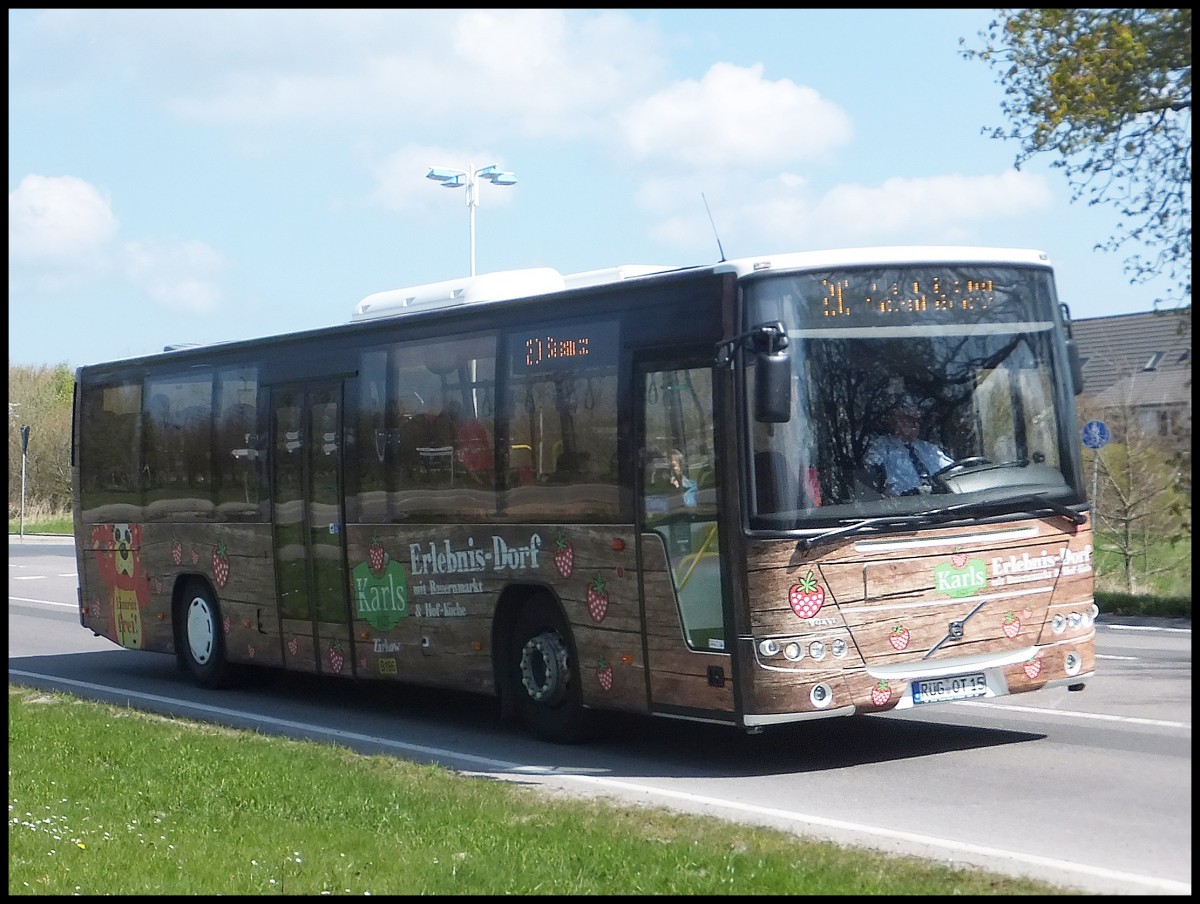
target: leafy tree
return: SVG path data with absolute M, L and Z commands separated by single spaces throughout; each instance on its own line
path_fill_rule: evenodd
M 1114 441 L 1085 455 L 1088 483 L 1094 483 L 1095 542 L 1098 551 L 1114 558 L 1117 565 L 1110 577 L 1119 579 L 1120 591 L 1130 594 L 1150 593 L 1159 584 L 1174 588 L 1180 574 L 1186 573 L 1191 556 L 1190 452 L 1181 456 L 1181 438 L 1147 430 L 1139 420 L 1139 411 L 1128 396 L 1102 411 L 1085 405 L 1079 410 L 1083 419 L 1103 418 L 1112 430 Z
M 53 367 L 9 366 L 9 516 L 14 517 L 20 513 L 22 456 L 20 433 L 21 424 L 31 426 L 26 462 L 26 512 L 35 511 L 54 514 L 70 512 L 72 495 L 70 461 L 70 435 L 73 393 L 73 374 L 64 363 Z
M 982 134 L 1019 141 L 1016 168 L 1042 152 L 1053 156 L 1050 166 L 1063 169 L 1072 190 L 1072 202 L 1086 196 L 1089 204 L 1113 204 L 1122 220 L 1113 235 L 1095 248 L 1114 252 L 1130 241 L 1154 250 L 1152 259 L 1136 253 L 1125 259 L 1125 271 L 1135 285 L 1165 273 L 1175 285 L 1174 303 L 1191 310 L 1191 10 L 1185 9 L 997 9 L 998 17 L 980 34 L 984 49 L 963 49 L 965 59 L 980 59 L 994 67 L 1006 91 L 1000 108 L 1011 124 L 1006 127 L 985 127 Z

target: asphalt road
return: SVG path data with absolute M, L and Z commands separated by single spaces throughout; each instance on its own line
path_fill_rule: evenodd
M 584 746 L 564 747 L 537 742 L 516 726 L 499 721 L 491 699 L 419 688 L 271 674 L 233 691 L 206 691 L 189 684 L 169 656 L 124 650 L 78 625 L 73 547 L 68 539 L 10 538 L 9 681 L 163 713 L 344 744 L 362 751 L 440 763 L 461 772 L 541 786 L 550 793 L 603 796 L 627 803 L 669 807 L 722 820 L 768 825 L 808 836 L 1044 880 L 1085 892 L 1115 894 L 1191 894 L 1191 622 L 1100 620 L 1098 674 L 1080 694 L 1054 689 L 1025 697 L 947 704 L 916 712 L 805 723 L 751 736 L 723 727 L 642 717 L 604 716 L 602 737 Z

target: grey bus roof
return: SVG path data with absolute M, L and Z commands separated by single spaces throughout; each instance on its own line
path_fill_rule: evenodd
M 783 270 L 864 265 L 905 265 L 927 263 L 1000 263 L 1050 265 L 1049 257 L 1045 252 L 1033 249 L 964 246 L 930 246 L 861 247 L 815 251 L 794 252 L 725 261 L 713 265 L 713 273 L 733 272 L 739 278 L 766 270 Z
M 681 268 L 667 265 L 634 265 L 630 264 L 564 275 L 552 268 L 536 268 L 500 271 L 404 288 L 383 291 L 367 296 L 357 304 L 351 317 L 352 321 L 393 316 L 406 313 L 441 309 L 477 303 L 507 300 L 590 286 L 601 285 Z

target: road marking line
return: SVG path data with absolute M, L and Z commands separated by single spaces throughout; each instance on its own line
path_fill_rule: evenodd
M 1146 625 L 1126 625 L 1109 624 L 1101 626 L 1109 630 L 1120 631 L 1153 631 L 1175 633 L 1191 633 L 1191 628 L 1173 627 Z
M 1125 724 L 1142 725 L 1170 728 L 1190 729 L 1190 723 L 1122 716 L 1053 709 L 1048 709 L 1024 705 L 998 703 L 982 700 L 961 700 L 950 702 L 956 705 L 972 705 L 1015 712 L 1028 712 L 1056 717 L 1066 717 L 1118 722 Z
M 38 599 L 17 597 L 9 595 L 10 602 L 14 601 L 21 602 L 34 603 L 52 606 L 73 609 L 79 609 L 76 605 L 72 604 Z

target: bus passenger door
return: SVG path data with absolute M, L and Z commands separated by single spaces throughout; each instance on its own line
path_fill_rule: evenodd
M 733 702 L 722 588 L 713 414 L 714 406 L 711 363 L 641 365 L 638 371 L 639 428 L 639 557 L 642 580 L 642 608 L 646 632 L 646 659 L 651 707 L 733 711 Z
M 271 393 L 273 542 L 284 663 L 288 669 L 333 674 L 352 675 L 354 667 L 342 516 L 342 384 L 340 380 L 276 386 Z

